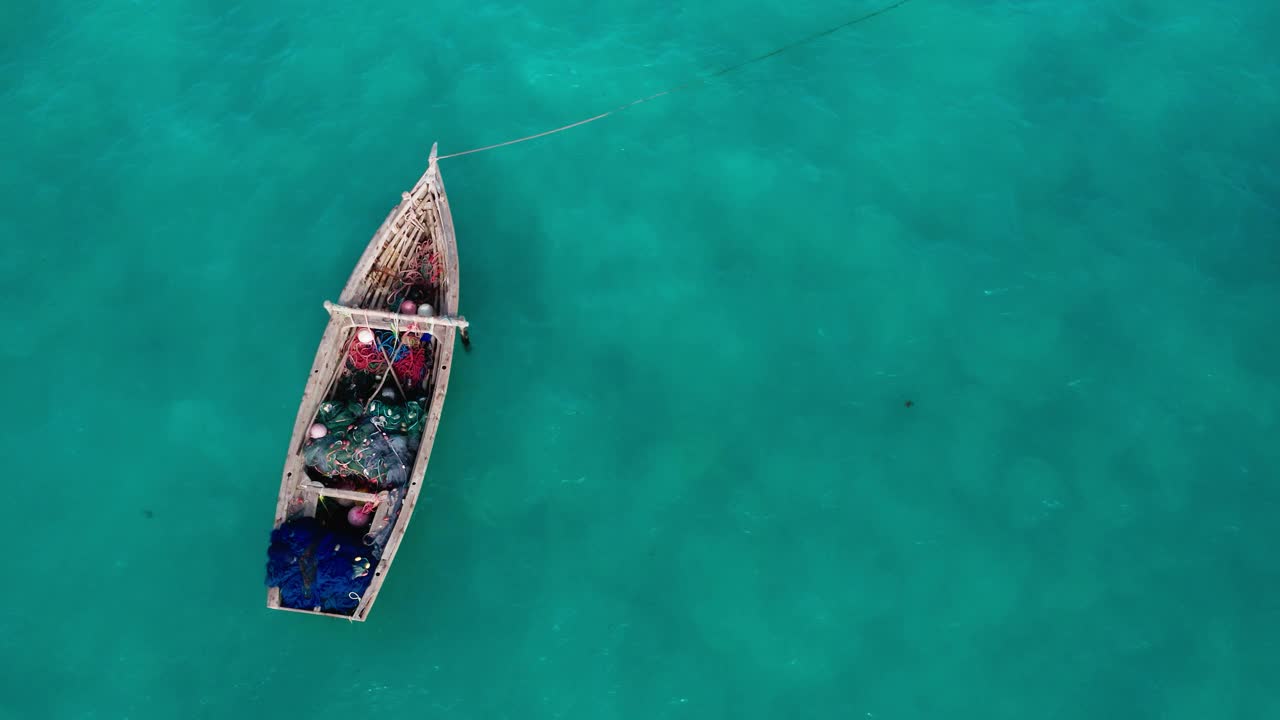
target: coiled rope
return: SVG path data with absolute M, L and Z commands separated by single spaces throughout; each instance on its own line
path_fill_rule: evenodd
M 550 130 L 512 140 L 439 156 L 436 160 L 443 160 L 486 151 L 525 142 L 561 132 L 599 120 L 637 105 L 722 76 L 751 64 L 762 61 L 860 23 L 867 21 L 907 4 L 911 0 L 897 0 L 897 1 L 824 30 L 816 32 L 766 53 L 759 55 L 690 80 L 654 94 L 639 98 L 602 113 Z

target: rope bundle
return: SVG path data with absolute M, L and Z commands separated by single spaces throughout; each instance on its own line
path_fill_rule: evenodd
M 393 358 L 392 363 L 399 377 L 413 381 L 420 380 L 423 373 L 419 372 L 415 375 L 408 372 L 421 366 L 421 370 L 425 372 L 425 361 L 418 336 L 407 332 L 402 338 L 397 338 L 396 334 L 386 331 L 376 331 L 374 343 L 361 343 L 358 337 L 352 337 L 348 353 L 348 363 L 353 370 L 374 373 L 383 372 L 387 358 Z M 415 361 L 410 359 L 415 353 L 420 357 Z
M 406 352 L 393 363 L 394 372 L 404 382 L 414 384 L 420 383 L 426 373 L 426 358 L 422 344 L 412 348 L 403 348 Z
M 396 310 L 403 301 L 410 298 L 415 289 L 420 290 L 422 297 L 430 297 L 432 288 L 437 287 L 443 274 L 443 266 L 440 255 L 434 250 L 431 241 L 427 240 L 420 243 L 414 250 L 412 268 L 398 272 L 397 279 L 400 285 L 391 295 L 391 310 Z

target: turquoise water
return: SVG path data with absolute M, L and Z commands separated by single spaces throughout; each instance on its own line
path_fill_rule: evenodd
M 325 315 L 370 234 L 423 169 L 433 140 L 449 153 L 569 123 L 869 10 L 871 3 L 534 3 L 427 3 L 9 3 L 0 8 L 0 229 L 9 338 L 3 344 L 10 549 L 0 613 L 0 718 L 875 718 L 1280 718 L 1280 567 L 1275 556 L 1280 414 L 1280 62 L 1280 5 L 1163 0 L 1007 3 L 925 0 L 734 74 L 561 135 L 443 163 L 460 244 L 463 313 L 474 323 L 474 351 L 457 360 L 426 496 L 369 623 L 352 624 L 266 611 L 261 582 L 286 440 Z

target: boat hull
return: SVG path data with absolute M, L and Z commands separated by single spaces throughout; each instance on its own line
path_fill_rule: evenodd
M 452 218 L 433 147 L 427 170 L 397 206 L 393 208 L 359 259 L 339 299 L 344 307 L 383 310 L 388 302 L 394 303 L 396 278 L 406 271 L 410 253 L 405 249 L 427 236 L 439 269 L 439 281 L 434 285 L 437 316 L 457 317 L 459 298 L 458 259 Z M 284 606 L 279 587 L 268 587 L 267 604 L 268 608 L 361 621 L 366 619 L 398 553 L 423 486 L 449 384 L 457 326 L 441 325 L 429 328 L 433 338 L 431 360 L 421 388 L 426 398 L 421 438 L 397 509 L 389 508 L 385 492 L 378 496 L 383 504 L 371 527 L 378 528 L 380 519 L 391 527 L 376 563 L 370 567 L 371 580 L 351 614 Z M 292 432 L 276 507 L 273 529 L 298 517 L 314 516 L 317 501 L 325 497 L 344 497 L 340 491 L 325 489 L 308 476 L 303 451 L 308 441 L 307 433 L 327 396 L 347 369 L 347 353 L 358 327 L 350 316 L 332 312 L 323 333 L 308 378 Z

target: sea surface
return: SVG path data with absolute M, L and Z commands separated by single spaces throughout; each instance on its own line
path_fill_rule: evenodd
M 425 493 L 389 580 L 364 625 L 265 610 L 264 556 L 289 432 L 326 314 L 372 232 L 423 170 L 434 141 L 443 155 L 555 128 L 716 71 L 875 9 L 875 2 L 330 2 L 14 2 L 0 4 L 0 282 L 6 551 L 0 588 L 0 719 L 11 720 L 223 718 L 1063 720 L 1280 718 L 1280 51 L 1280 5 L 1270 0 L 914 0 L 874 19 L 561 134 L 441 163 L 458 233 L 463 314 L 473 323 L 473 350 L 458 355 Z

